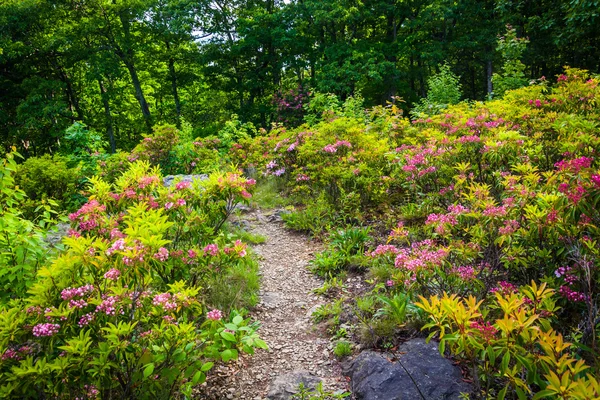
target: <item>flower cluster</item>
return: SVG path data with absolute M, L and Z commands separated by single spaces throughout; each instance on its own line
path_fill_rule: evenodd
M 430 239 L 429 240 L 413 243 L 410 248 L 404 248 L 399 250 L 394 261 L 396 268 L 413 272 L 438 266 L 441 266 L 443 262 L 448 255 L 448 250 L 443 248 L 437 248 Z
M 373 258 L 374 258 L 386 255 L 396 255 L 400 251 L 396 246 L 392 245 L 379 245 L 374 251 L 368 252 L 367 251 L 367 255 Z
M 42 324 L 38 324 L 33 327 L 33 335 L 37 337 L 47 337 L 55 335 L 59 330 L 61 325 L 49 323 L 40 323 Z
M 470 328 L 478 331 L 479 335 L 488 343 L 493 340 L 498 331 L 495 327 L 490 324 L 490 322 L 476 321 L 471 321 Z
M 206 245 L 203 250 L 206 255 L 209 255 L 214 257 L 218 255 L 219 251 L 218 246 L 217 244 L 208 244 L 210 245 Z
M 118 279 L 121 274 L 121 271 L 115 268 L 112 268 L 104 274 L 104 278 L 108 280 L 115 281 Z
M 166 248 L 162 247 L 160 248 L 159 248 L 158 252 L 153 255 L 153 258 L 159 261 L 164 262 L 169 258 L 169 252 Z
M 504 226 L 499 228 L 498 230 L 499 234 L 504 235 L 509 235 L 515 232 L 519 229 L 520 225 L 518 221 L 514 220 L 505 220 L 504 222 Z
M 517 286 L 511 283 L 504 281 L 499 281 L 497 287 L 491 289 L 490 292 L 491 294 L 499 293 L 505 296 L 511 294 L 519 292 Z
M 593 158 L 585 157 L 581 157 L 569 160 L 565 160 L 555 163 L 555 167 L 560 171 L 568 171 L 572 173 L 579 173 L 583 169 L 589 168 L 593 162 Z
M 76 222 L 78 225 L 78 229 L 83 232 L 92 231 L 98 228 L 102 229 L 104 214 L 106 210 L 106 206 L 101 204 L 96 200 L 91 200 L 74 213 L 69 214 L 69 218 L 72 222 Z
M 208 312 L 206 316 L 207 316 L 207 319 L 215 321 L 218 321 L 222 319 L 223 318 L 223 314 L 220 310 L 216 309 L 212 309 L 214 310 Z
M 339 140 L 334 144 L 329 144 L 323 147 L 322 151 L 323 151 L 327 153 L 336 153 L 339 148 L 341 147 L 352 148 L 352 144 L 349 141 L 345 140 Z
M 109 316 L 111 315 L 115 315 L 117 311 L 118 304 L 119 298 L 116 296 L 108 296 L 104 295 L 101 303 L 96 307 L 95 312 L 98 313 L 103 313 Z
M 459 266 L 457 267 L 453 267 L 450 272 L 459 276 L 462 280 L 467 281 L 471 281 L 477 278 L 477 272 L 473 266 Z
M 156 295 L 153 299 L 152 303 L 153 305 L 162 307 L 164 311 L 172 311 L 177 309 L 178 305 L 173 296 L 169 293 L 163 293 Z

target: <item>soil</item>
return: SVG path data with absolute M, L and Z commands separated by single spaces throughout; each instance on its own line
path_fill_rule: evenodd
M 286 229 L 277 215 L 258 210 L 252 210 L 240 217 L 251 232 L 266 237 L 265 243 L 252 246 L 260 259 L 261 286 L 260 303 L 252 312 L 253 317 L 261 323 L 259 333 L 269 346 L 269 351 L 258 350 L 255 355 L 242 357 L 237 363 L 217 368 L 210 373 L 205 384 L 196 398 L 209 399 L 265 399 L 271 382 L 277 377 L 298 370 L 307 371 L 322 379 L 324 388 L 330 391 L 349 391 L 348 381 L 342 376 L 341 367 L 331 352 L 332 344 L 325 332 L 319 331 L 311 321 L 311 313 L 326 301 L 311 292 L 324 283 L 307 269 L 308 263 L 323 248 L 320 244 L 309 240 L 307 236 Z

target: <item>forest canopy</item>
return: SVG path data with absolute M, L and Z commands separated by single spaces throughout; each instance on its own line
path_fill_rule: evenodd
M 254 1 L 236 0 L 4 0 L 0 6 L 0 140 L 6 149 L 14 145 L 26 156 L 55 152 L 69 126 L 79 122 L 100 133 L 112 152 L 117 148 L 131 149 L 155 124 L 189 122 L 194 128 L 195 137 L 216 133 L 234 113 L 242 120 L 267 129 L 278 120 L 278 107 L 291 92 L 294 97 L 316 92 L 336 94 L 341 100 L 360 95 L 367 107 L 384 104 L 398 96 L 404 100 L 403 107 L 410 108 L 428 94 L 428 80 L 446 65 L 460 81 L 463 99 L 481 100 L 495 94 L 493 74 L 502 73 L 515 47 L 519 55 L 517 72 L 521 81 L 559 75 L 565 65 L 598 72 L 600 37 L 597 2 L 589 0 L 556 1 L 492 0 L 475 1 L 421 0 L 327 0 Z M 503 47 L 502 41 L 511 31 L 516 40 Z

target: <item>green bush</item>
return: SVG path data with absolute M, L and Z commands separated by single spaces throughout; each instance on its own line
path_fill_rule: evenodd
M 334 348 L 333 352 L 335 356 L 339 359 L 342 359 L 351 355 L 352 351 L 350 343 L 346 341 L 342 340 L 337 342 Z
M 411 115 L 415 118 L 422 118 L 428 115 L 435 115 L 450 105 L 457 104 L 462 96 L 461 89 L 460 78 L 451 71 L 449 64 L 445 63 L 439 67 L 439 72 L 431 76 L 427 81 L 428 87 L 427 96 L 420 101 L 411 111 Z
M 25 193 L 27 197 L 23 205 L 23 210 L 27 216 L 31 218 L 35 217 L 37 208 L 51 199 L 55 201 L 59 210 L 73 210 L 80 206 L 85 200 L 78 190 L 82 178 L 79 166 L 69 167 L 69 161 L 66 157 L 59 155 L 45 155 L 40 157 L 33 157 L 28 159 L 23 163 L 19 165 L 15 174 L 15 182 Z
M 18 154 L 13 152 L 6 155 L 0 166 L 0 303 L 5 303 L 12 299 L 22 298 L 34 282 L 37 271 L 45 262 L 50 254 L 44 240 L 44 236 L 51 222 L 51 212 L 49 204 L 43 205 L 38 212 L 39 219 L 37 224 L 24 218 L 21 208 L 22 204 L 28 200 L 26 194 L 15 185 L 14 173 L 18 168 L 15 158 Z

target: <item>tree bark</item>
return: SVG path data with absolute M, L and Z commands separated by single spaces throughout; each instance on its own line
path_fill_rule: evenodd
M 139 103 L 146 125 L 148 132 L 152 131 L 152 120 L 151 115 L 147 101 L 144 95 L 134 62 L 134 52 L 132 46 L 132 41 L 130 29 L 130 21 L 124 12 L 119 13 L 119 17 L 123 30 L 125 42 L 125 49 L 123 50 L 118 49 L 117 52 L 130 74 L 135 91 L 135 96 Z
M 181 106 L 179 97 L 178 93 L 177 76 L 175 66 L 175 61 L 171 54 L 171 49 L 169 41 L 165 41 L 166 48 L 169 54 L 168 66 L 171 83 L 172 92 L 174 99 L 175 106 L 177 119 L 177 125 L 180 129 L 181 110 Z
M 123 61 L 130 74 L 135 91 L 135 96 L 139 103 L 148 131 L 152 131 L 152 124 L 151 115 L 148 104 L 144 95 L 138 75 L 135 66 L 132 61 L 126 58 Z
M 486 67 L 486 71 L 487 91 L 488 97 L 492 95 L 493 90 L 492 77 L 493 70 L 492 69 L 492 61 L 488 59 Z
M 116 145 L 114 133 L 113 128 L 113 123 L 108 96 L 106 89 L 103 84 L 101 79 L 98 79 L 99 86 L 101 98 L 103 103 L 106 121 L 106 129 L 111 149 L 111 153 L 114 154 L 116 151 Z

